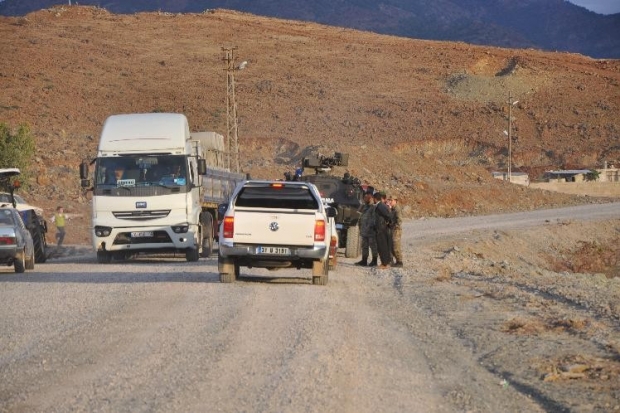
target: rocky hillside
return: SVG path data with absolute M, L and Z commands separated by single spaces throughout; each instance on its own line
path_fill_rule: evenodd
M 137 0 L 118 2 L 102 2 L 98 0 L 82 0 L 78 1 L 64 1 L 65 4 L 74 4 L 100 6 L 114 13 L 127 14 L 142 12 L 200 13 L 208 9 L 224 8 L 264 16 L 312 22 L 419 39 L 451 41 L 459 41 L 474 44 L 516 48 L 534 48 L 543 50 L 574 52 L 597 58 L 620 58 L 620 14 L 606 16 L 597 14 L 564 0 L 521 0 L 517 1 L 497 0 L 386 0 L 377 1 L 355 0 L 326 1 L 286 0 Z M 0 15 L 22 15 L 60 4 L 58 0 L 4 0 L 0 5 Z
M 424 41 L 219 10 L 197 14 L 144 13 L 119 16 L 97 7 L 61 6 L 20 17 L 0 17 L 0 36 L 4 52 L 0 75 L 0 121 L 10 125 L 29 124 L 39 149 L 33 166 L 39 179 L 25 195 L 50 211 L 62 202 L 70 212 L 88 217 L 88 199 L 79 187 L 78 163 L 93 157 L 104 118 L 115 113 L 167 111 L 186 113 L 193 130 L 214 130 L 226 135 L 226 75 L 222 47 L 235 47 L 236 60 L 249 62 L 245 70 L 235 72 L 239 125 L 240 162 L 243 170 L 256 177 L 279 178 L 311 151 L 350 153 L 349 173 L 404 198 L 410 216 L 448 216 L 546 207 L 584 201 L 583 199 L 512 185 L 492 179 L 489 172 L 507 168 L 508 97 L 513 97 L 513 171 L 531 172 L 533 179 L 546 169 L 562 167 L 598 167 L 606 160 L 619 160 L 620 61 L 595 60 L 579 55 L 475 46 L 462 43 Z M 79 228 L 76 241 L 89 239 Z

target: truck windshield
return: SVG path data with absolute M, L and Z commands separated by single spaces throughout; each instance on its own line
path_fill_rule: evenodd
M 123 187 L 160 185 L 167 186 L 184 186 L 188 183 L 186 157 L 177 155 L 141 155 L 137 156 L 110 157 L 98 158 L 95 173 L 95 186 L 123 186 Z
M 315 210 L 319 208 L 318 201 L 307 187 L 298 185 L 292 186 L 285 185 L 276 187 L 267 186 L 249 186 L 242 189 L 236 198 L 235 205 L 242 207 L 249 207 L 279 209 L 308 209 Z

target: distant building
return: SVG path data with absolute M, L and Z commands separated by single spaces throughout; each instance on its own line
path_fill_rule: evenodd
M 544 177 L 545 181 L 550 182 L 583 182 L 587 180 L 586 177 L 592 171 L 588 169 L 576 169 L 574 170 L 563 170 L 547 171 L 544 173 Z
M 599 169 L 591 170 L 587 169 L 569 170 L 564 170 L 548 171 L 543 175 L 546 182 L 581 182 L 588 181 L 588 175 L 595 171 L 599 174 L 595 181 L 600 182 L 620 182 L 620 170 L 613 165 L 605 162 L 603 169 Z
M 526 186 L 530 186 L 529 176 L 527 173 L 521 172 L 511 172 L 510 177 L 509 177 L 507 172 L 492 172 L 493 178 L 506 181 L 510 181 L 512 183 L 521 185 Z
M 596 169 L 599 173 L 599 177 L 598 181 L 603 182 L 620 182 L 620 169 L 616 168 L 614 164 L 605 161 L 603 169 Z

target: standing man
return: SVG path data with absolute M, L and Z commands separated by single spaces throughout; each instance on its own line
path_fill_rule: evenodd
M 354 265 L 365 266 L 377 266 L 377 247 L 375 227 L 374 210 L 375 205 L 372 192 L 367 191 L 364 195 L 364 204 L 361 205 L 359 210 L 361 214 L 359 221 L 361 240 L 362 259 Z M 370 253 L 373 258 L 369 264 L 368 260 Z
M 398 204 L 398 200 L 396 196 L 392 196 L 389 200 L 391 206 L 392 216 L 392 226 L 391 230 L 392 236 L 392 254 L 396 262 L 392 265 L 395 267 L 403 267 L 402 256 L 401 237 L 402 239 L 402 209 Z
M 57 247 L 61 247 L 64 240 L 65 234 L 65 226 L 67 218 L 64 213 L 64 209 L 62 206 L 58 206 L 55 214 L 50 221 L 55 224 L 57 228 L 57 233 L 56 231 L 55 237 L 57 241 Z
M 380 269 L 386 269 L 390 267 L 392 260 L 390 244 L 390 234 L 391 214 L 387 205 L 386 204 L 386 194 L 383 192 L 377 192 L 374 197 L 376 202 L 374 210 L 375 212 L 375 222 L 377 245 L 378 253 L 381 260 L 381 265 L 377 267 Z

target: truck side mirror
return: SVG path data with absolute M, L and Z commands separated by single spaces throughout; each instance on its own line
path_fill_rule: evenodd
M 198 159 L 197 166 L 199 176 L 200 175 L 205 175 L 207 171 L 206 160 L 204 159 Z
M 334 218 L 337 216 L 337 212 L 336 208 L 334 208 L 330 206 L 326 207 L 326 213 L 328 218 Z
M 89 170 L 89 166 L 87 162 L 83 161 L 80 165 L 80 177 L 83 181 L 84 180 L 88 178 Z

